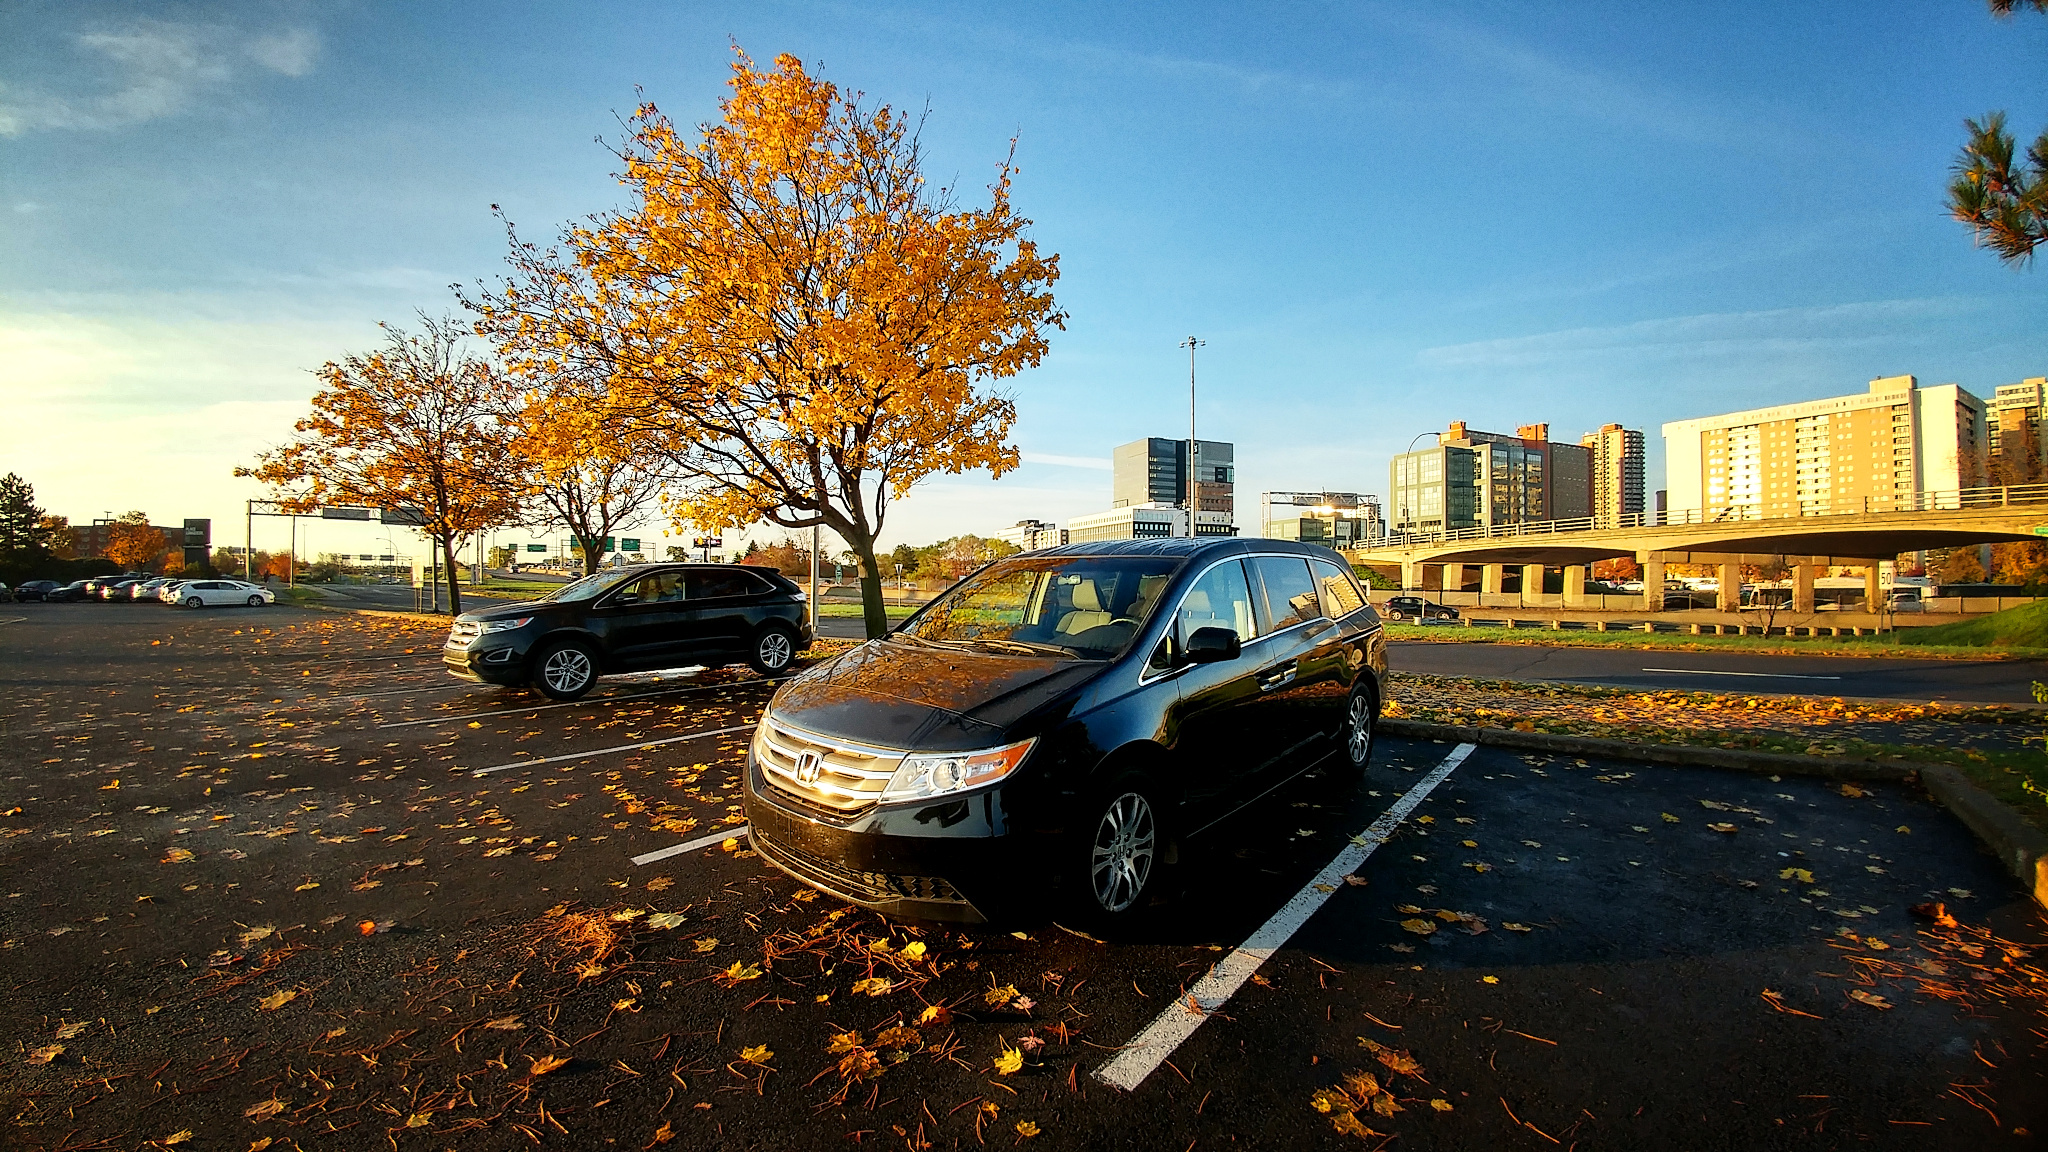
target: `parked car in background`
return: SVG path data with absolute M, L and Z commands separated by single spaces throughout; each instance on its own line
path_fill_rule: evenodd
M 742 780 L 751 844 L 763 859 L 822 892 L 890 914 L 959 922 L 997 921 L 1046 900 L 1099 929 L 1129 925 L 1160 893 L 1168 864 L 1235 848 L 1230 832 L 1203 836 L 1294 777 L 1328 764 L 1337 783 L 1321 786 L 1331 802 L 1369 761 L 1386 668 L 1383 629 L 1346 563 L 1326 548 L 1269 539 L 1172 538 L 1077 543 L 1004 558 L 977 570 L 883 637 L 796 677 L 778 691 L 759 721 Z
M 13 597 L 16 602 L 44 601 L 51 598 L 53 593 L 63 586 L 57 582 L 49 580 L 32 580 L 24 583 L 14 589 Z
M 87 579 L 80 579 L 45 593 L 45 601 L 64 602 L 71 602 L 85 599 L 88 595 L 87 588 L 91 581 Z
M 1885 610 L 1895 613 L 1917 613 L 1926 611 L 1922 589 L 1915 587 L 1896 587 L 1890 592 Z
M 232 580 L 191 580 L 178 586 L 176 603 L 195 609 L 212 606 L 243 605 L 257 607 L 275 603 L 275 595 L 270 590 L 254 584 Z
M 765 676 L 790 672 L 796 655 L 812 643 L 805 594 L 794 582 L 769 568 L 743 565 L 643 564 L 606 569 L 561 586 L 542 599 L 464 613 L 454 621 L 443 651 L 444 666 L 455 676 L 483 683 L 528 685 L 551 699 L 574 700 L 587 693 L 603 674 L 703 664 L 716 666 L 743 660 Z
M 167 604 L 175 604 L 179 602 L 178 594 L 185 584 L 192 582 L 185 580 L 176 580 L 162 586 L 156 591 L 155 595 L 158 600 Z
M 87 579 L 83 582 L 83 595 L 80 599 L 104 599 L 105 589 L 112 584 L 135 577 L 118 574 L 92 577 Z
M 103 583 L 100 587 L 98 598 L 106 602 L 121 601 L 126 602 L 132 599 L 128 591 L 142 581 L 132 578 L 126 578 Z
M 133 601 L 156 600 L 159 589 L 174 581 L 170 577 L 159 576 L 138 582 L 128 588 L 128 597 Z
M 1431 602 L 1416 596 L 1404 595 L 1390 598 L 1387 602 L 1387 617 L 1391 620 L 1409 620 L 1426 623 L 1431 620 L 1455 620 L 1461 617 L 1455 608 Z

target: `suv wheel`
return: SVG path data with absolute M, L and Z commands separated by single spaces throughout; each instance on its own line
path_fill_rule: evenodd
M 755 671 L 766 677 L 777 677 L 787 674 L 792 668 L 795 657 L 795 643 L 790 633 L 785 628 L 770 626 L 762 630 L 756 638 L 747 661 Z
M 536 691 L 553 700 L 568 701 L 579 699 L 590 691 L 599 676 L 594 654 L 584 645 L 572 641 L 557 643 L 544 648 L 534 661 L 532 683 Z
M 1369 765 L 1376 723 L 1375 711 L 1371 695 L 1361 688 L 1353 692 L 1348 701 L 1343 734 L 1345 745 L 1344 751 L 1350 767 L 1355 771 L 1364 769 Z
M 1138 777 L 1127 777 L 1096 794 L 1095 802 L 1086 809 L 1093 816 L 1080 826 L 1078 910 L 1087 921 L 1102 928 L 1112 928 L 1133 922 L 1158 886 L 1159 868 L 1166 845 L 1155 792 Z

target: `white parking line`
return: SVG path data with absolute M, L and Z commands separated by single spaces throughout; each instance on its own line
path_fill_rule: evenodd
M 671 737 L 543 758 L 523 760 L 472 770 L 472 776 L 476 777 L 511 769 L 536 766 L 587 758 L 619 752 L 647 749 L 668 744 L 752 730 L 755 724 L 747 724 Z
M 716 833 L 687 842 L 633 857 L 630 861 L 637 866 L 651 863 L 720 843 L 726 840 L 748 835 L 751 827 L 743 824 L 731 830 Z
M 556 703 L 455 714 L 442 717 L 378 724 L 378 730 L 428 725 L 493 716 L 520 715 L 556 708 L 615 704 L 641 699 L 657 698 L 689 693 L 768 683 L 765 679 L 743 679 L 730 682 L 616 696 L 609 696 Z
M 1209 1017 L 1326 902 L 1347 875 L 1357 870 L 1444 778 L 1476 749 L 1474 744 L 1460 744 L 1435 768 L 1399 799 L 1239 947 L 1216 964 L 1207 974 L 1114 1057 L 1091 1074 L 1098 1081 L 1131 1092 Z
M 1815 680 L 1842 680 L 1840 675 L 1778 674 L 1748 672 L 1666 668 L 1643 668 L 1642 672 L 1673 673 L 1694 675 Z

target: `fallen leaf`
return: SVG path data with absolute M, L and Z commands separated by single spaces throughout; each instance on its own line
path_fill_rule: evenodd
M 1779 876 L 1780 880 L 1795 880 L 1810 885 L 1816 882 L 1811 870 L 1794 867 L 1788 867 L 1780 871 Z
M 708 937 L 697 939 L 694 943 L 694 951 L 698 953 L 706 953 L 715 949 L 720 942 L 717 938 Z
M 673 878 L 666 876 L 659 876 L 649 881 L 645 886 L 648 891 L 662 891 L 671 887 L 674 882 Z
M 1866 992 L 1860 989 L 1856 989 L 1849 992 L 1850 998 L 1857 1001 L 1879 1009 L 1889 1009 L 1894 1006 L 1881 995 Z
M 187 1142 L 192 1139 L 194 1134 L 192 1130 L 185 1129 L 162 1138 L 159 1142 L 166 1146 L 175 1146 Z
M 877 976 L 859 980 L 854 983 L 851 990 L 856 994 L 864 994 L 874 997 L 878 997 L 886 994 L 893 990 L 894 984 L 889 978 Z
M 261 926 L 259 927 L 252 927 L 240 934 L 239 941 L 241 947 L 245 948 L 272 935 L 275 930 L 273 926 Z
M 1501 927 L 1505 930 L 1524 933 L 1533 931 L 1529 926 L 1516 922 L 1502 922 Z
M 189 862 L 195 858 L 194 853 L 181 847 L 173 847 L 168 850 L 162 859 L 162 863 L 171 864 Z
M 1866 795 L 1866 791 L 1853 784 L 1845 782 L 1839 786 L 1839 794 L 1848 798 L 1861 798 Z
M 1409 932 L 1419 935 L 1426 936 L 1434 933 L 1437 929 L 1437 925 L 1434 921 L 1417 918 L 1400 921 L 1400 927 Z
M 62 1024 L 53 1035 L 59 1040 L 66 1040 L 74 1038 L 82 1033 L 89 1025 L 84 1022 Z
M 288 1102 L 277 1098 L 273 1098 L 256 1103 L 246 1109 L 244 1114 L 246 1118 L 258 1121 L 275 1116 L 283 1112 L 288 1106 Z
M 1436 1098 L 1429 1101 L 1431 1109 L 1441 1112 L 1447 1112 L 1453 1110 L 1453 1106 L 1448 1100 L 1441 1098 Z
M 644 909 L 624 909 L 612 914 L 610 919 L 615 922 L 629 922 L 638 919 L 646 914 Z
M 914 941 L 904 946 L 898 953 L 901 958 L 911 961 L 915 961 L 923 959 L 926 953 L 926 945 L 920 941 Z
M 487 1021 L 482 1027 L 489 1030 L 502 1030 L 506 1031 L 522 1029 L 524 1025 L 518 1015 L 509 1015 Z
M 673 1140 L 675 1135 L 671 1122 L 666 1121 L 652 1134 L 652 1145 L 664 1144 Z
M 1344 880 L 1345 885 L 1362 887 L 1367 886 L 1368 882 L 1366 878 L 1355 875 L 1345 875 Z
M 505 845 L 495 848 L 489 849 L 482 855 L 485 857 L 501 857 L 511 854 L 514 850 L 515 845 Z
M 1725 834 L 1732 834 L 1738 831 L 1737 826 L 1731 823 L 1711 823 L 1706 826 L 1711 830 Z
M 1015 1129 L 1022 1138 L 1032 1138 L 1040 1134 L 1040 1127 L 1031 1121 L 1025 1120 L 1016 1122 Z
M 759 1066 L 765 1066 L 775 1055 L 767 1045 L 759 1045 L 750 1047 L 743 1048 L 739 1054 L 739 1061 L 746 1063 Z
M 657 913 L 648 917 L 646 922 L 649 927 L 657 929 L 673 929 L 685 922 L 685 917 L 679 913 Z
M 1954 928 L 1959 926 L 1958 921 L 1946 911 L 1944 903 L 1938 902 L 1930 902 L 1911 906 L 1910 911 L 1914 914 L 1933 921 L 1939 927 Z
M 319 882 L 308 882 L 294 887 L 294 892 L 301 892 L 319 888 L 320 886 Z
M 929 1005 L 919 1013 L 915 1023 L 921 1026 L 943 1026 L 950 1021 L 952 1015 L 951 1010 L 942 1005 Z
M 549 1055 L 532 1059 L 528 1076 L 538 1077 L 559 1069 L 569 1062 L 568 1058 L 554 1055 Z
M 1952 896 L 1961 899 L 1974 899 L 1973 894 L 1970 890 L 1962 888 L 1952 887 L 1946 890 Z
M 763 973 L 759 967 L 740 961 L 736 961 L 726 969 L 718 973 L 716 977 L 717 981 L 730 987 L 740 982 L 748 981 L 760 978 Z
M 47 1065 L 57 1059 L 67 1049 L 61 1044 L 50 1044 L 34 1050 L 27 1056 L 27 1062 L 36 1065 Z
M 984 994 L 984 1001 L 992 1007 L 1003 1007 L 1019 996 L 1018 990 L 1012 985 L 1004 985 L 989 988 Z
M 1023 1067 L 1023 1052 L 1019 1049 L 1004 1045 L 993 1061 L 994 1070 L 1001 1075 L 1012 1075 Z
M 1660 816 L 1663 821 L 1669 823 L 1676 823 L 1680 822 L 1679 817 L 1669 813 L 1664 813 L 1660 812 Z
M 276 1010 L 295 999 L 299 994 L 298 989 L 286 989 L 261 998 L 257 1003 L 258 1010 L 271 1011 Z

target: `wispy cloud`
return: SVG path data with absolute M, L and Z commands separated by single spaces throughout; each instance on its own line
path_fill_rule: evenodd
M 1622 325 L 1566 329 L 1553 332 L 1427 348 L 1417 353 L 1417 363 L 1428 367 L 1499 370 L 1604 362 L 1621 357 L 1633 359 L 1745 354 L 1829 346 L 1897 344 L 1902 325 L 1969 312 L 1979 305 L 1968 298 L 1941 297 L 1874 301 L 1825 306 L 1701 314 L 1638 321 Z
M 58 91 L 42 85 L 24 86 L 0 79 L 0 136 L 16 136 L 30 131 L 111 129 L 177 115 L 226 92 L 250 76 L 265 73 L 301 78 L 315 68 L 320 46 L 318 34 L 308 27 L 253 31 L 217 24 L 138 19 L 123 24 L 75 32 L 68 36 L 71 56 L 59 70 L 69 82 Z
M 1108 471 L 1113 469 L 1112 461 L 1108 458 L 1090 457 L 1050 454 L 1027 451 L 1020 454 L 1024 463 Z

